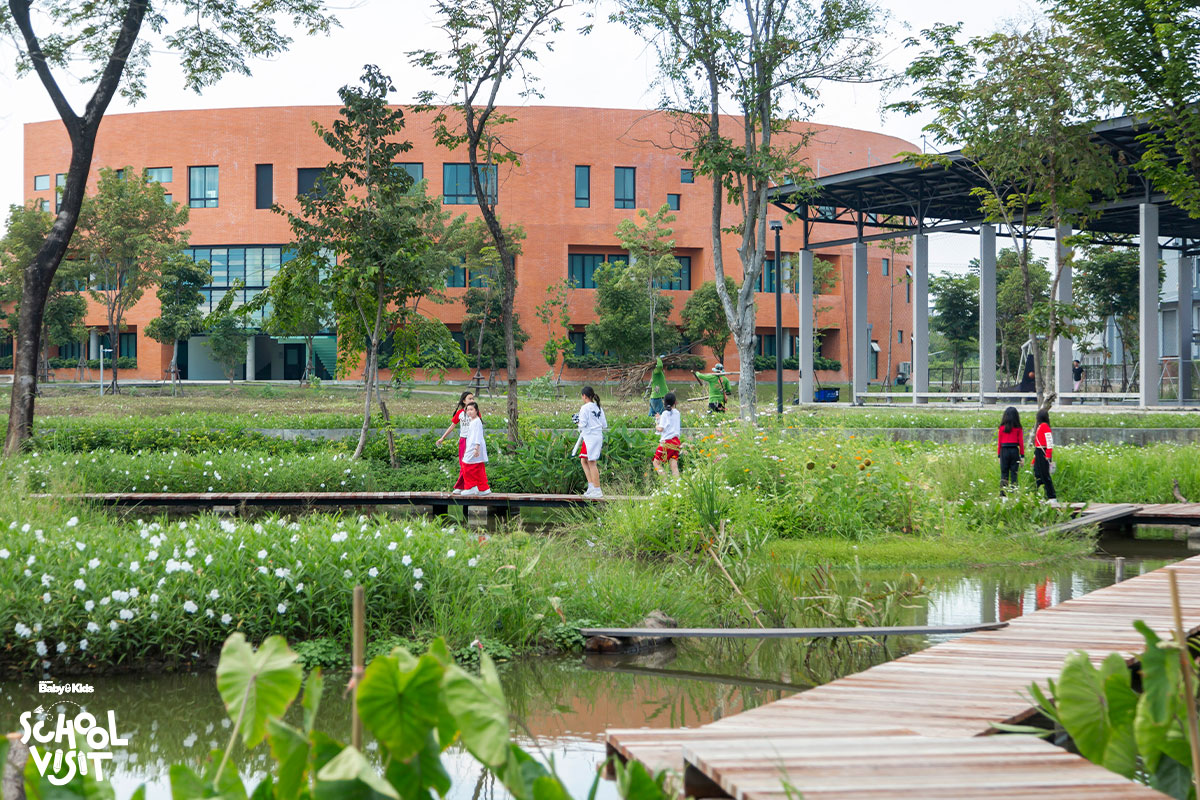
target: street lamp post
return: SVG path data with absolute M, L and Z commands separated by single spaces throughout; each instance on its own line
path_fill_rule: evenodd
M 776 374 L 777 404 L 777 413 L 783 414 L 783 388 L 782 323 L 781 318 L 782 296 L 781 288 L 782 280 L 781 247 L 780 237 L 783 223 L 777 220 L 772 220 L 769 224 L 775 235 L 774 250 L 774 274 L 775 308 L 776 319 L 775 324 Z
M 100 396 L 102 397 L 104 393 L 104 354 L 112 352 L 111 348 L 105 348 L 102 343 L 98 343 L 99 359 L 100 387 Z

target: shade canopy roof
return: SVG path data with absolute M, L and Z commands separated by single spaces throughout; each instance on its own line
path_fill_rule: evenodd
M 792 199 L 798 191 L 795 183 L 772 188 L 769 196 L 774 204 L 804 219 L 808 229 L 814 224 L 847 226 L 844 234 L 808 243 L 809 247 L 838 245 L 858 241 L 858 225 L 866 229 L 862 241 L 878 240 L 921 232 L 949 232 L 976 233 L 984 220 L 979 199 L 971 194 L 972 189 L 987 186 L 959 151 L 946 154 L 950 164 L 925 167 L 897 162 L 815 178 L 815 187 L 805 197 L 805 204 L 798 207 Z M 1139 234 L 1138 206 L 1146 201 L 1159 205 L 1160 235 L 1173 241 L 1164 247 L 1190 251 L 1200 244 L 1200 219 L 1194 219 L 1152 186 L 1134 167 L 1146 150 L 1139 137 L 1153 129 L 1128 116 L 1097 123 L 1092 136 L 1109 149 L 1116 164 L 1128 169 L 1126 185 L 1116 198 L 1096 201 L 1095 211 L 1083 229 L 1095 233 L 1102 242 Z

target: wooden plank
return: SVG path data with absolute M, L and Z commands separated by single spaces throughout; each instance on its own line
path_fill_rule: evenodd
M 997 630 L 1008 626 L 1006 622 L 958 626 L 904 626 L 882 627 L 818 628 L 580 628 L 582 636 L 603 636 L 615 638 L 835 638 L 863 636 L 950 634 Z
M 244 506 L 267 507 L 304 506 L 330 507 L 388 505 L 479 506 L 494 507 L 571 507 L 631 499 L 638 500 L 646 498 L 625 496 L 585 497 L 579 495 L 498 493 L 464 496 L 446 492 L 224 492 L 130 493 L 86 493 L 53 497 L 49 495 L 32 495 L 36 499 L 51 499 L 90 502 L 119 507 L 185 507 Z

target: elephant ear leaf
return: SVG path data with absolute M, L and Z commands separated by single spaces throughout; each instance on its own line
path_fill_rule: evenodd
M 485 765 L 494 769 L 504 766 L 508 759 L 509 725 L 508 709 L 494 664 L 488 654 L 482 654 L 479 677 L 472 676 L 460 668 L 452 667 L 447 670 L 444 685 L 446 707 L 457 721 L 464 744 L 472 755 Z
M 280 718 L 297 695 L 302 681 L 302 670 L 296 654 L 290 649 L 282 636 L 271 636 L 255 651 L 240 632 L 228 637 L 222 650 L 217 670 L 217 687 L 230 717 L 237 723 L 239 732 L 247 749 L 256 746 L 265 738 L 267 720 Z

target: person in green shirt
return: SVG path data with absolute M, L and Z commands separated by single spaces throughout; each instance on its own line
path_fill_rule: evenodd
M 664 411 L 664 398 L 668 391 L 664 372 L 663 357 L 659 356 L 653 369 L 649 386 L 650 391 L 649 410 L 649 416 L 655 417 Z
M 697 372 L 693 373 L 698 381 L 707 385 L 709 397 L 708 409 L 710 413 L 725 413 L 727 396 L 732 393 L 732 386 L 726 377 L 722 364 L 718 363 L 714 365 L 711 375 Z

